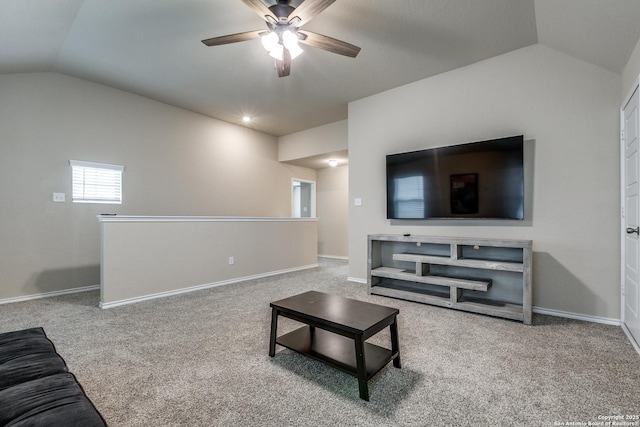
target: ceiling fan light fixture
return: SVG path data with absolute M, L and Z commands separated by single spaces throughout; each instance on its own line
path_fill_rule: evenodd
M 273 48 L 273 49 L 269 51 L 269 55 L 277 60 L 282 60 L 283 58 L 283 54 L 284 48 L 281 44 L 276 44 Z
M 303 54 L 303 49 L 297 45 L 295 46 L 289 50 L 291 57 L 292 60 L 299 56 L 302 52 Z
M 241 0 L 263 19 L 264 19 L 269 31 L 254 30 L 210 38 L 201 41 L 207 46 L 217 46 L 261 38 L 262 45 L 276 61 L 276 70 L 279 77 L 285 77 L 290 75 L 291 67 L 291 61 L 302 53 L 303 49 L 299 45 L 299 41 L 306 45 L 334 53 L 354 58 L 359 54 L 360 48 L 345 42 L 326 36 L 300 29 L 304 25 L 336 1 L 333 0 Z M 291 3 L 297 5 L 292 7 Z
M 298 42 L 298 36 L 293 32 L 289 30 L 283 31 L 282 38 L 284 47 L 288 49 L 290 53 L 292 61 L 304 51 L 299 45 Z
M 268 34 L 261 37 L 261 41 L 263 46 L 266 50 L 270 52 L 275 49 L 279 46 L 279 39 L 278 35 L 274 32 L 269 32 Z
M 292 60 L 301 54 L 303 50 L 298 44 L 298 38 L 296 34 L 290 30 L 286 30 L 279 36 L 277 32 L 273 31 L 261 37 L 261 41 L 264 48 L 268 51 L 270 56 L 278 60 L 283 60 L 283 52 L 284 48 L 288 48 Z M 280 42 L 280 38 L 282 38 L 282 45 Z
M 289 30 L 285 30 L 282 34 L 282 39 L 284 47 L 285 47 L 290 50 L 294 47 L 298 46 L 298 37 L 293 32 Z

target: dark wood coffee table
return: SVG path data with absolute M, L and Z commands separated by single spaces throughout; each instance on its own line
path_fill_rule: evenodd
M 359 394 L 362 399 L 369 401 L 368 380 L 393 359 L 394 368 L 401 368 L 397 324 L 398 309 L 346 298 L 340 296 L 313 291 L 311 291 L 270 303 L 272 314 L 269 356 L 274 357 L 276 344 L 288 348 L 339 369 L 358 378 Z M 305 324 L 305 326 L 277 338 L 277 326 L 278 316 L 283 316 Z M 390 326 L 391 350 L 364 341 L 382 330 Z

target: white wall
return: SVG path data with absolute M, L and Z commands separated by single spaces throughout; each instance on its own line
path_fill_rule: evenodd
M 144 215 L 290 216 L 291 178 L 316 180 L 316 173 L 312 170 L 279 163 L 277 159 L 277 141 L 275 137 L 176 108 L 125 92 L 56 73 L 0 75 L 0 217 L 2 221 L 0 240 L 0 300 L 78 287 L 97 285 L 99 281 L 99 230 L 96 215 L 100 213 Z M 83 160 L 124 165 L 122 205 L 72 204 L 69 159 Z M 52 192 L 65 192 L 67 203 L 52 203 Z
M 316 192 L 316 214 L 319 219 L 318 228 L 318 253 L 324 256 L 340 258 L 348 258 L 348 166 L 344 165 L 340 167 L 319 169 L 317 173 Z M 278 138 L 278 157 L 280 161 L 287 161 L 307 158 L 328 153 L 348 150 L 348 132 L 347 119 L 292 134 Z
M 281 137 L 278 140 L 278 159 L 281 161 L 286 161 L 304 158 L 327 153 L 344 150 L 348 149 L 347 128 L 347 120 L 343 120 Z
M 609 319 L 620 319 L 619 178 L 618 136 L 621 76 L 540 45 L 526 48 L 354 102 L 349 105 L 350 199 L 362 197 L 362 207 L 355 207 L 350 201 L 349 239 L 350 277 L 357 280 L 366 280 L 367 233 L 407 233 L 446 236 L 502 237 L 534 240 L 534 307 Z M 524 222 L 482 221 L 435 221 L 391 222 L 385 218 L 385 154 L 462 143 L 524 133 L 532 159 L 532 205 Z
M 348 218 L 349 214 L 348 203 L 348 182 L 349 168 L 347 164 L 343 166 L 333 167 L 317 170 L 317 215 L 319 219 L 318 228 L 318 255 L 339 258 L 348 258 Z
M 632 88 L 637 79 L 640 74 L 640 39 L 634 49 L 623 71 L 622 76 L 622 92 L 621 94 L 623 98 L 626 97 L 628 93 Z M 620 102 L 624 102 L 624 98 L 623 100 Z

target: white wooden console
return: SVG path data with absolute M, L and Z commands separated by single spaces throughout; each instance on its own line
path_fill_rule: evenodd
M 368 293 L 424 303 L 521 321 L 530 326 L 532 317 L 532 240 L 522 240 L 394 235 L 368 235 Z

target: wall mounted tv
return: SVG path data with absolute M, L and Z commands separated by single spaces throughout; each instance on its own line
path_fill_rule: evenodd
M 522 220 L 524 216 L 524 191 L 523 146 L 524 139 L 522 135 L 497 139 L 388 155 L 386 157 L 387 195 L 387 219 L 431 219 L 450 218 L 493 219 L 511 219 Z

